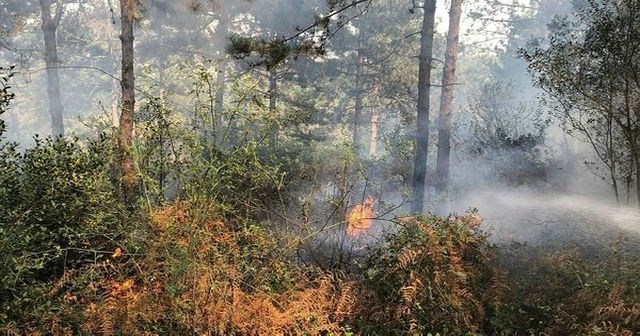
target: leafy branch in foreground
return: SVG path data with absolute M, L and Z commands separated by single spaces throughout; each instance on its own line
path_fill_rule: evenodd
M 0 116 L 8 110 L 11 100 L 15 97 L 14 93 L 10 92 L 11 86 L 9 83 L 10 79 L 14 76 L 14 72 L 15 66 L 11 66 L 7 68 L 0 66 Z M 4 133 L 6 126 L 3 120 L 0 119 L 0 136 Z

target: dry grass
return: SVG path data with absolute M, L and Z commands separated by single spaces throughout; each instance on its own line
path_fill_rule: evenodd
M 484 237 L 462 222 L 439 219 L 404 218 L 406 229 L 391 237 L 374 255 L 368 269 L 373 275 L 369 280 L 368 293 L 364 293 L 371 304 L 361 306 L 370 307 L 364 315 L 371 316 L 367 324 L 381 326 L 376 332 L 393 333 L 405 333 L 468 332 L 476 332 L 480 330 L 484 319 L 487 297 L 497 297 L 497 291 L 500 287 L 494 282 L 499 280 L 483 268 L 489 257 L 485 248 Z
M 340 333 L 345 320 L 352 314 L 353 294 L 353 283 L 340 280 L 335 276 L 309 272 L 292 273 L 292 267 L 283 260 L 270 257 L 277 246 L 263 233 L 229 227 L 214 216 L 193 215 L 186 204 L 175 204 L 151 213 L 151 228 L 153 240 L 146 255 L 138 260 L 117 256 L 84 272 L 93 272 L 97 280 L 86 283 L 84 288 L 75 288 L 57 293 L 80 308 L 80 331 L 87 334 L 102 335 L 124 334 L 131 335 L 149 335 L 167 332 L 206 335 L 240 334 L 245 335 L 263 335 Z M 60 288 L 69 287 L 61 283 Z
M 357 334 L 504 334 L 525 335 L 531 332 L 552 335 L 634 335 L 640 328 L 640 306 L 630 293 L 630 285 L 592 286 L 603 282 L 577 263 L 575 254 L 570 252 L 539 256 L 513 256 L 524 273 L 523 290 L 516 292 L 506 275 L 491 263 L 494 256 L 478 226 L 481 219 L 475 215 L 445 219 L 406 217 L 397 222 L 404 228 L 385 237 L 383 242 L 368 253 L 362 269 L 347 275 L 339 271 L 324 273 L 309 267 L 302 267 L 276 243 L 280 238 L 256 225 L 233 223 L 217 215 L 214 207 L 195 209 L 185 203 L 176 203 L 153 211 L 148 215 L 147 243 L 142 254 L 133 254 L 124 246 L 116 248 L 94 263 L 65 273 L 47 288 L 47 309 L 32 316 L 43 316 L 30 326 L 0 325 L 0 332 L 10 335 L 165 335 L 300 335 L 342 334 L 352 330 Z

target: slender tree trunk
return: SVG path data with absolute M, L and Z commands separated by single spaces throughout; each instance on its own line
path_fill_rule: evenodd
M 277 83 L 277 70 L 273 66 L 269 71 L 269 110 L 275 118 L 277 103 L 277 92 L 278 88 Z M 277 117 L 274 121 L 274 126 L 271 134 L 271 138 L 270 145 L 272 149 L 277 146 L 278 136 L 279 130 Z
M 354 155 L 358 156 L 361 152 L 362 143 L 361 134 L 361 130 L 363 106 L 363 93 L 364 95 L 363 84 L 364 58 L 363 41 L 363 34 L 360 30 L 357 51 L 355 85 L 355 94 L 354 98 L 355 102 L 354 106 L 353 129 L 352 147 Z
M 640 167 L 640 163 L 639 161 L 636 165 L 636 194 L 638 206 L 639 209 L 640 207 Z
M 120 113 L 119 98 L 120 100 L 119 90 L 120 82 L 115 76 L 111 78 L 111 106 L 110 113 L 111 123 L 114 129 L 117 129 L 119 126 L 119 119 Z M 111 14 L 111 25 L 109 25 L 108 38 L 109 38 L 108 45 L 109 55 L 115 55 L 117 48 L 117 44 L 112 40 L 117 32 L 115 26 L 116 23 L 115 16 L 111 1 L 109 0 L 107 5 Z M 118 65 L 117 57 L 116 59 L 114 56 L 112 64 L 113 73 L 117 73 Z
M 135 104 L 135 96 L 134 87 L 135 83 L 134 66 L 134 40 L 133 25 L 135 6 L 136 0 L 120 0 L 122 28 L 120 38 L 122 46 L 122 79 L 121 83 L 122 95 L 122 111 L 120 117 L 119 138 L 118 136 L 123 190 L 127 201 L 132 201 L 135 195 L 135 191 L 137 184 L 137 180 L 134 168 L 134 159 L 132 153 L 133 131 L 134 126 L 133 121 L 133 116 Z
M 437 158 L 437 175 L 436 188 L 440 193 L 448 188 L 450 171 L 451 133 L 451 125 L 454 94 L 454 86 L 459 40 L 460 24 L 462 9 L 462 0 L 452 0 L 449 15 L 449 27 L 447 39 L 442 84 L 441 101 L 439 117 L 438 147 Z
M 379 115 L 378 108 L 374 107 L 371 111 L 371 130 L 369 142 L 369 156 L 374 157 L 377 155 L 377 145 L 379 129 Z
M 223 127 L 222 128 L 224 109 L 224 94 L 226 79 L 226 59 L 223 58 L 218 65 L 216 82 L 217 88 L 215 96 L 214 111 L 213 128 L 214 146 L 218 146 L 218 141 L 224 141 L 224 139 L 219 139 L 218 134 L 221 134 Z
M 617 158 L 614 157 L 615 149 L 613 123 L 613 119 L 609 117 L 607 125 L 607 135 L 609 139 L 608 144 L 608 149 L 609 161 L 608 165 L 611 178 L 612 186 L 614 193 L 616 201 L 616 205 L 620 206 L 620 194 L 618 181 L 618 177 L 616 172 L 617 164 Z M 611 111 L 613 110 L 612 106 L 612 102 L 610 102 L 609 109 Z
M 412 190 L 413 194 L 412 203 L 412 212 L 417 213 L 422 213 L 424 209 L 425 189 L 427 170 L 428 147 L 429 139 L 429 116 L 432 61 L 436 0 L 426 0 L 424 7 L 424 15 L 421 33 L 421 46 L 419 67 L 418 90 L 417 116 L 416 139 L 416 151 L 413 176 L 412 181 Z
M 638 208 L 640 208 L 640 150 L 639 146 L 636 146 L 635 150 L 632 151 L 633 157 L 634 157 L 635 171 L 636 192 L 637 202 Z
M 54 1 L 50 0 L 39 0 L 41 9 L 42 25 L 42 30 L 44 35 L 45 47 L 45 60 L 47 72 L 47 91 L 49 102 L 49 109 L 51 117 L 51 128 L 53 136 L 64 136 L 63 109 L 60 90 L 59 69 L 59 64 L 57 48 L 57 31 L 61 18 L 63 10 L 62 2 L 58 0 Z M 52 4 L 56 4 L 54 16 L 52 18 L 51 7 Z
M 115 129 L 119 128 L 120 106 L 119 102 L 120 98 L 118 91 L 121 84 L 118 79 L 114 76 L 111 80 L 111 94 L 112 98 L 111 107 L 111 119 L 112 125 Z M 109 33 L 109 54 L 112 55 L 116 54 L 117 46 L 111 42 L 116 32 L 113 25 Z M 112 67 L 113 65 L 113 73 L 117 73 L 118 63 L 116 58 L 114 57 Z
M 119 122 L 120 110 L 119 101 L 118 88 L 119 84 L 117 79 L 112 79 L 111 88 L 112 92 L 111 93 L 112 98 L 111 105 L 111 109 L 110 114 L 112 126 L 115 128 L 119 128 Z M 114 69 L 114 73 L 118 70 Z
M 620 194 L 620 190 L 618 180 L 616 176 L 615 175 L 615 168 L 610 169 L 610 173 L 612 177 L 612 188 L 614 192 L 614 196 L 616 201 L 616 205 L 620 206 L 621 205 Z
M 218 134 L 223 134 L 224 95 L 225 91 L 227 64 L 227 56 L 223 48 L 220 52 L 221 59 L 218 65 L 218 69 L 216 81 L 217 87 L 215 98 L 213 126 L 214 146 L 218 146 L 219 142 L 223 142 L 226 140 L 218 138 Z M 214 35 L 214 40 L 218 46 L 226 45 L 226 40 L 228 33 L 228 18 L 225 13 L 220 15 L 218 26 Z

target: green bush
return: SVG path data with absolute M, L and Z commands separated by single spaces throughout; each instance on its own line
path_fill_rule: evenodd
M 291 178 L 300 165 L 296 161 L 301 147 L 292 145 L 295 141 L 283 136 L 276 145 L 270 136 L 282 121 L 263 105 L 253 88 L 253 84 L 240 79 L 233 81 L 229 95 L 238 99 L 237 103 L 220 110 L 216 108 L 215 92 L 218 88 L 215 82 L 217 73 L 206 67 L 194 67 L 190 79 L 193 85 L 189 103 L 193 110 L 185 109 L 177 97 L 166 95 L 150 97 L 143 101 L 136 117 L 136 139 L 134 149 L 144 199 L 147 205 L 156 206 L 167 200 L 186 199 L 201 204 L 215 203 L 229 215 L 264 219 L 268 202 L 279 200 L 287 184 L 292 185 Z
M 76 139 L 53 138 L 41 139 L 36 137 L 35 145 L 21 153 L 15 144 L 1 144 L 0 150 L 0 268 L 0 322 L 32 309 L 41 293 L 32 293 L 42 284 L 85 262 L 92 262 L 118 245 L 127 230 L 127 217 L 119 198 L 119 193 L 110 180 L 111 142 L 104 137 L 86 144 Z

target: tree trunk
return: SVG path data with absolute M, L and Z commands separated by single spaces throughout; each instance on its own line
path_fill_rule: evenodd
M 636 165 L 636 194 L 638 206 L 639 209 L 640 207 L 640 159 L 638 159 Z
M 442 84 L 441 101 L 439 117 L 438 147 L 437 158 L 437 174 L 436 189 L 440 192 L 445 191 L 449 183 L 450 163 L 451 141 L 451 124 L 454 94 L 454 86 L 459 39 L 460 24 L 462 9 L 462 0 L 452 0 L 449 15 L 450 18 L 447 39 Z
M 223 58 L 218 65 L 216 82 L 217 86 L 215 97 L 214 112 L 214 116 L 212 121 L 213 125 L 213 136 L 214 146 L 219 146 L 218 141 L 222 142 L 226 139 L 222 139 L 217 135 L 222 133 L 223 126 L 222 128 L 224 109 L 224 94 L 226 79 L 226 59 Z
M 47 72 L 47 91 L 49 103 L 49 109 L 51 117 L 51 128 L 53 136 L 64 136 L 63 110 L 60 90 L 59 69 L 59 65 L 57 47 L 57 30 L 62 16 L 63 8 L 61 1 L 43 0 L 39 0 L 41 9 L 42 29 L 44 35 L 45 49 L 45 60 Z M 51 16 L 51 4 L 56 4 L 54 16 Z
M 223 134 L 224 95 L 227 76 L 227 55 L 224 49 L 220 49 L 220 54 L 221 58 L 218 65 L 216 82 L 217 88 L 215 96 L 214 117 L 212 121 L 213 125 L 213 134 L 214 146 L 220 146 L 218 142 L 222 142 L 228 140 L 218 136 L 218 134 Z M 217 45 L 222 46 L 226 45 L 226 40 L 228 33 L 228 17 L 224 14 L 220 14 L 218 26 L 214 34 L 214 40 Z
M 134 66 L 134 42 L 133 25 L 135 6 L 135 0 L 120 0 L 122 28 L 120 38 L 122 46 L 122 78 L 121 82 L 122 96 L 122 111 L 120 117 L 119 138 L 119 149 L 123 190 L 127 201 L 132 201 L 135 195 L 135 191 L 137 184 L 137 180 L 134 168 L 134 159 L 132 153 L 133 131 L 133 116 L 135 104 L 135 96 L 134 87 L 135 83 Z
M 637 205 L 639 209 L 640 207 L 640 146 L 636 146 L 636 147 L 632 152 L 634 162 L 635 166 L 635 174 Z
M 363 106 L 363 76 L 364 64 L 363 35 L 362 30 L 359 33 L 359 38 L 357 50 L 355 85 L 356 89 L 354 98 L 355 102 L 354 107 L 352 147 L 353 152 L 356 157 L 361 154 L 362 141 L 361 136 L 361 130 Z
M 377 154 L 377 145 L 379 129 L 379 117 L 378 108 L 374 107 L 371 111 L 371 117 L 370 121 L 371 125 L 371 130 L 369 142 L 369 156 L 374 158 Z
M 110 112 L 111 124 L 114 129 L 118 129 L 119 125 L 120 107 L 119 102 L 120 96 L 118 92 L 119 90 L 120 82 L 115 75 L 111 79 L 111 107 Z M 109 48 L 108 49 L 109 55 L 114 55 L 116 52 L 117 46 L 113 39 L 116 33 L 115 22 L 116 24 L 115 18 L 113 13 L 113 9 L 111 6 L 111 2 L 109 2 L 108 6 L 112 14 L 112 25 L 109 25 L 109 29 L 108 36 L 109 39 L 108 44 Z M 113 57 L 112 68 L 113 73 L 117 73 L 118 65 L 117 59 Z
M 119 101 L 120 98 L 118 92 L 119 81 L 114 77 L 111 84 L 111 105 L 110 116 L 112 125 L 114 129 L 117 129 L 119 126 L 120 108 Z M 118 70 L 114 68 L 114 74 Z
M 608 118 L 607 129 L 607 135 L 609 139 L 608 144 L 608 153 L 609 157 L 607 166 L 609 167 L 609 172 L 611 176 L 611 182 L 615 197 L 616 201 L 616 205 L 620 206 L 620 195 L 618 181 L 618 177 L 616 171 L 617 163 L 617 159 L 615 156 L 615 149 L 613 123 L 613 118 Z M 610 100 L 609 107 L 609 111 L 613 111 L 612 102 Z
M 274 119 L 273 123 L 274 123 L 273 129 L 272 129 L 270 145 L 273 150 L 277 145 L 279 129 L 278 125 L 278 121 L 275 116 L 276 112 L 277 98 L 277 88 L 278 90 L 277 81 L 277 72 L 274 66 L 269 71 L 269 110 L 272 115 Z
M 436 1 L 434 0 L 426 0 L 424 7 L 424 15 L 421 33 L 421 44 L 419 68 L 418 89 L 417 117 L 416 138 L 416 150 L 412 183 L 412 190 L 413 194 L 412 203 L 412 212 L 417 213 L 422 213 L 424 208 L 425 188 L 427 169 L 428 148 L 429 138 L 429 118 L 431 75 L 434 30 Z

